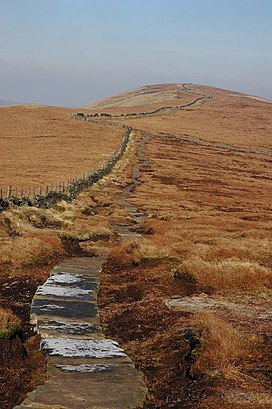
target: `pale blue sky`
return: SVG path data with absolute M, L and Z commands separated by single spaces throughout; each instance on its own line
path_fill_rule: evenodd
M 13 101 L 39 103 L 58 105 L 82 105 L 121 91 L 153 83 L 176 82 L 193 82 L 225 88 L 262 96 L 272 99 L 272 0 L 4 0 L 0 0 L 0 98 Z

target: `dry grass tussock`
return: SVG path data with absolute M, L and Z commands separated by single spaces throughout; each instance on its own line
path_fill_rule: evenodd
M 67 228 L 72 225 L 75 217 L 74 210 L 72 206 L 68 207 L 69 205 L 68 202 L 65 208 L 58 207 L 47 209 L 32 207 L 27 206 L 18 208 L 14 207 L 8 210 L 3 213 L 3 217 L 0 215 L 1 220 L 4 220 L 6 224 L 10 225 L 10 229 L 15 231 L 20 232 L 20 229 L 27 228 L 26 223 L 30 223 L 28 229 L 31 229 L 31 226 L 35 228 L 47 228 L 56 229 Z
M 194 329 L 199 334 L 199 344 L 192 353 L 195 361 L 191 369 L 192 375 L 199 373 L 205 374 L 211 377 L 222 376 L 228 379 L 240 379 L 245 376 L 239 371 L 239 361 L 252 352 L 254 340 L 247 338 L 229 323 L 223 319 L 216 316 L 216 314 L 210 311 L 203 311 L 198 313 L 191 319 L 190 323 Z
M 38 232 L 28 232 L 24 235 L 20 237 L 13 237 L 11 241 L 5 241 L 1 246 L 0 265 L 8 265 L 11 267 L 17 267 L 21 265 L 38 264 L 44 263 L 55 255 L 64 253 L 64 251 L 60 237 L 59 237 L 51 232 L 40 231 Z
M 216 261 L 235 260 L 255 262 L 262 262 L 271 257 L 272 241 L 268 238 L 249 238 L 251 237 L 236 239 L 238 238 L 214 237 L 211 239 L 211 243 L 196 243 L 194 237 L 181 238 L 181 232 L 178 231 L 175 235 L 170 235 L 168 238 L 165 234 L 164 239 L 168 248 L 169 252 L 183 260 L 185 260 L 193 256 L 197 256 L 197 255 L 207 261 Z
M 58 254 L 63 254 L 64 250 L 61 238 L 60 230 L 68 227 L 72 222 L 74 216 L 58 212 L 55 208 L 49 210 L 25 207 L 20 208 L 13 208 L 0 214 L 0 233 L 1 237 L 0 246 L 0 265 L 7 265 L 12 269 L 21 266 L 45 263 L 45 262 Z
M 167 258 L 168 254 L 166 249 L 153 244 L 150 240 L 143 238 L 129 238 L 124 240 L 123 240 L 121 244 L 113 249 L 110 254 L 110 258 L 113 262 L 121 264 L 139 263 L 143 260 L 156 260 Z
M 7 338 L 11 336 L 20 326 L 21 322 L 20 320 L 11 310 L 0 307 L 0 339 Z
M 182 262 L 175 273 L 175 277 L 185 280 L 191 279 L 199 290 L 204 290 L 208 288 L 213 291 L 247 291 L 251 291 L 258 290 L 262 287 L 269 287 L 272 283 L 272 275 L 270 269 L 267 268 L 260 265 L 256 262 L 233 260 L 206 261 L 198 256 L 192 256 L 192 257 Z
M 1 214 L 0 217 L 0 233 L 1 237 L 0 246 L 0 265 L 9 265 L 10 268 L 32 264 L 41 264 L 55 256 L 66 253 L 63 244 L 63 238 L 81 241 L 96 241 L 101 239 L 108 240 L 112 234 L 107 221 L 104 217 L 97 215 L 93 218 L 92 215 L 82 213 L 82 205 L 78 205 L 62 203 L 54 208 L 50 209 L 24 208 L 15 208 Z

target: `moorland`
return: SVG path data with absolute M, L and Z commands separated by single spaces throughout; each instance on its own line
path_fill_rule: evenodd
M 115 124 L 125 124 L 133 127 L 133 136 L 123 157 L 110 174 L 81 194 L 72 202 L 60 202 L 50 209 L 12 206 L 0 215 L 1 242 L 0 271 L 3 324 L 1 340 L 6 352 L 1 355 L 3 387 L 2 407 L 8 409 L 22 399 L 27 391 L 44 381 L 46 363 L 38 350 L 38 337 L 33 335 L 28 316 L 31 299 L 38 284 L 45 280 L 53 264 L 67 256 L 89 255 L 93 257 L 105 248 L 111 251 L 103 270 L 99 298 L 100 315 L 105 332 L 120 343 L 143 373 L 150 393 L 145 408 L 271 408 L 271 299 L 272 237 L 271 188 L 272 136 L 271 101 L 234 92 L 194 84 L 165 84 L 145 87 L 104 100 L 79 110 L 86 115 L 84 122 L 71 119 L 73 111 L 52 108 L 20 107 L 1 108 L 1 143 L 11 142 L 14 162 L 10 162 L 11 154 L 4 155 L 6 178 L 22 188 L 28 183 L 51 183 L 59 177 L 69 179 L 102 162 L 120 144 L 122 132 Z M 139 183 L 127 200 L 147 217 L 138 231 L 142 236 L 120 240 L 114 232 L 113 225 L 134 222 L 115 198 L 131 181 L 134 166 L 137 161 L 137 146 L 146 135 L 145 161 L 140 168 Z M 37 160 L 29 165 L 15 166 L 17 158 L 26 158 L 29 150 Z M 16 379 L 11 390 L 10 379 Z M 33 178 L 34 170 L 38 173 L 38 179 Z M 52 164 L 58 162 L 57 170 Z

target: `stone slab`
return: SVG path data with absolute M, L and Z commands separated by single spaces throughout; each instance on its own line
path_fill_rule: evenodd
M 44 316 L 78 318 L 96 317 L 97 313 L 97 308 L 96 303 L 60 300 L 52 300 L 45 298 L 34 298 L 32 303 L 31 310 L 31 315 Z
M 125 357 L 126 355 L 124 351 L 118 344 L 118 343 L 110 339 L 103 339 L 99 340 L 95 339 L 85 339 L 63 338 L 51 338 L 49 339 L 45 339 L 41 341 L 41 348 L 43 352 L 46 356 L 57 356 L 67 358 L 108 358 L 112 358 Z
M 85 321 L 79 322 L 81 321 L 48 320 L 44 320 L 39 319 L 37 325 L 37 332 L 44 338 L 56 338 L 60 337 L 77 338 L 88 338 L 102 334 L 102 329 L 98 323 L 90 323 Z
M 146 395 L 146 389 L 140 373 L 134 368 L 118 366 L 110 370 L 104 370 L 93 372 L 76 372 L 62 371 L 60 376 L 52 377 L 52 379 L 32 392 L 24 402 L 23 406 L 16 408 L 25 409 L 39 409 L 44 408 L 49 409 L 90 409 L 94 408 L 107 409 L 134 409 L 142 406 Z

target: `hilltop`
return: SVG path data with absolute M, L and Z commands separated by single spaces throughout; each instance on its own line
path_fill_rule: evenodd
M 197 84 L 185 83 L 173 83 L 169 84 L 157 84 L 144 86 L 102 99 L 94 103 L 87 105 L 83 108 L 114 113 L 119 111 L 123 113 L 130 112 L 134 109 L 135 112 L 140 112 L 141 109 L 146 108 L 150 109 L 159 107 L 180 105 L 189 101 L 191 96 L 194 95 L 199 96 L 206 92 L 210 95 L 226 97 L 241 97 L 253 99 L 267 103 L 272 103 L 272 101 L 256 96 L 249 95 L 238 92 Z

